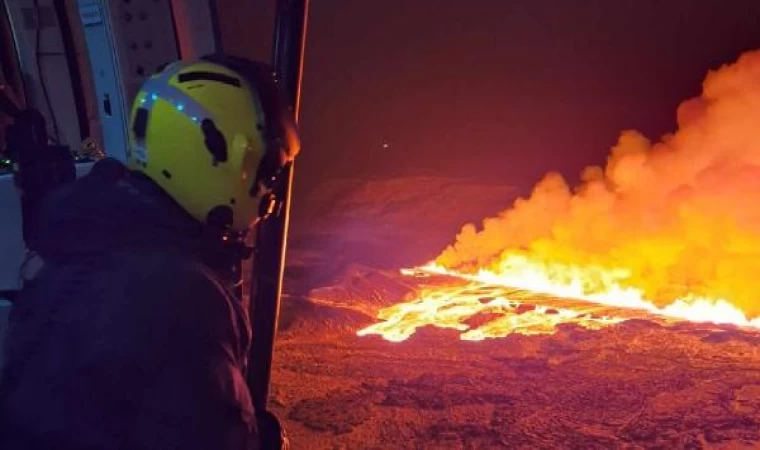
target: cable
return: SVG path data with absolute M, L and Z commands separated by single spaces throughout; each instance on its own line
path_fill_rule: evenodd
M 43 76 L 41 66 L 41 31 L 42 27 L 41 22 L 41 10 L 39 6 L 39 0 L 33 0 L 33 6 L 35 11 L 36 27 L 35 57 L 38 76 L 48 111 L 52 122 L 55 135 L 55 140 L 56 144 L 60 144 L 60 137 L 59 130 L 55 114 L 48 92 L 44 77 Z

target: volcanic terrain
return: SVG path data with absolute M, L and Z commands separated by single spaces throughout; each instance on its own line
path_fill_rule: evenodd
M 475 341 L 461 340 L 464 330 L 423 326 L 402 342 L 390 342 L 377 335 L 358 336 L 356 332 L 380 321 L 375 317 L 380 309 L 414 297 L 431 285 L 458 290 L 484 302 L 492 300 L 494 288 L 443 277 L 402 276 L 396 269 L 424 263 L 437 255 L 462 223 L 493 213 L 515 196 L 511 188 L 430 177 L 363 181 L 347 180 L 331 182 L 310 196 L 297 197 L 281 325 L 275 363 L 271 407 L 284 421 L 294 449 L 479 449 L 506 448 L 542 449 L 679 448 L 760 448 L 760 333 L 750 329 L 668 320 L 637 311 L 598 306 L 498 287 L 499 293 L 515 302 L 510 311 L 484 312 L 470 318 L 465 325 L 474 328 L 501 316 L 552 317 L 565 310 L 616 320 L 596 326 L 561 322 L 549 328 L 528 326 L 504 337 Z

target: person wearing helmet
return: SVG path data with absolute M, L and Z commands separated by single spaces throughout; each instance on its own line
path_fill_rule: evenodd
M 33 245 L 42 267 L 27 278 L 10 320 L 5 363 L 0 381 L 0 447 L 4 449 L 258 449 L 256 416 L 245 380 L 246 364 L 251 335 L 248 317 L 240 300 L 230 293 L 240 277 L 232 268 L 242 255 L 238 244 L 260 215 L 261 201 L 280 181 L 278 174 L 300 149 L 291 110 L 283 107 L 271 70 L 261 65 L 230 57 L 211 57 L 197 61 L 172 63 L 146 81 L 135 99 L 130 122 L 130 145 L 126 166 L 111 158 L 97 162 L 88 175 L 53 192 L 40 210 Z

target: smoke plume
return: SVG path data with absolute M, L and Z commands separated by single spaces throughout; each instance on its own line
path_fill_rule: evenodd
M 597 268 L 623 273 L 621 284 L 642 289 L 647 298 L 662 306 L 689 294 L 726 299 L 752 317 L 760 316 L 760 53 L 754 50 L 743 55 L 734 63 L 708 73 L 704 81 L 702 94 L 681 104 L 677 112 L 678 130 L 654 143 L 636 131 L 624 131 L 608 157 L 605 167 L 591 166 L 583 170 L 580 185 L 571 188 L 558 173 L 549 173 L 535 186 L 530 196 L 516 200 L 511 207 L 492 218 L 485 219 L 479 230 L 473 223 L 464 226 L 453 244 L 438 257 L 437 264 L 460 270 L 496 267 L 511 256 L 527 257 L 538 262 Z

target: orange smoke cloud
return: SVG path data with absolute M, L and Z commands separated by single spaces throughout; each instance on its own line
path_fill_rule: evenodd
M 560 174 L 549 173 L 537 184 L 528 198 L 518 199 L 511 207 L 492 218 L 485 219 L 479 231 L 473 223 L 464 226 L 453 244 L 437 258 L 436 264 L 457 270 L 473 272 L 477 269 L 504 270 L 505 260 L 527 258 L 538 263 L 565 265 L 603 271 L 614 276 L 619 285 L 641 289 L 647 298 L 662 307 L 679 298 L 696 296 L 726 299 L 752 317 L 760 316 L 760 290 L 757 279 L 760 275 L 760 50 L 743 54 L 736 62 L 709 73 L 704 81 L 702 94 L 681 104 L 677 112 L 678 130 L 653 143 L 636 131 L 624 131 L 611 151 L 605 167 L 591 166 L 583 170 L 580 185 L 571 188 Z

